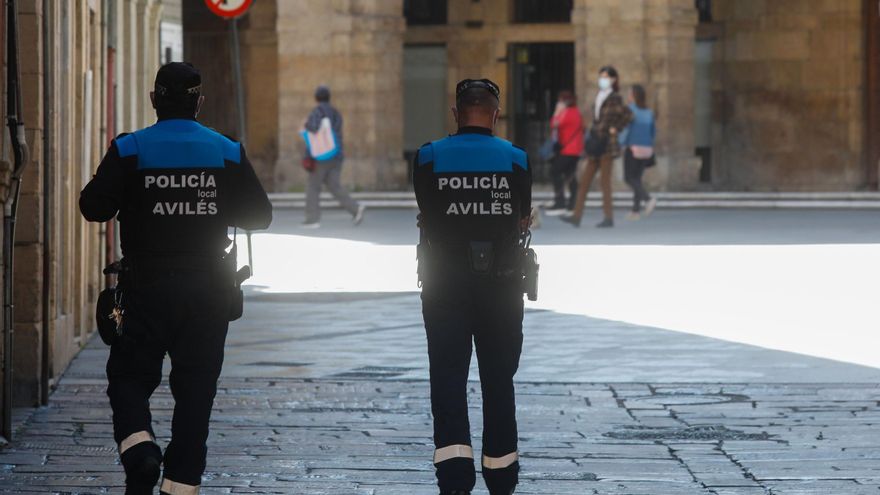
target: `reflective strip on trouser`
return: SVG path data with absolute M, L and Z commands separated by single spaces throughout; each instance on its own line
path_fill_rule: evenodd
M 154 442 L 152 435 L 146 431 L 140 431 L 130 435 L 123 440 L 119 445 L 119 454 L 122 455 L 126 451 L 132 447 L 138 444 L 145 442 Z
M 438 464 L 445 461 L 456 458 L 466 458 L 473 459 L 473 449 L 468 445 L 458 444 L 435 449 L 433 464 Z
M 200 485 L 189 485 L 173 481 L 165 478 L 161 485 L 160 491 L 172 495 L 199 495 Z
M 508 467 L 518 461 L 518 452 L 513 452 L 501 457 L 495 458 L 483 455 L 482 464 L 485 469 L 503 469 Z

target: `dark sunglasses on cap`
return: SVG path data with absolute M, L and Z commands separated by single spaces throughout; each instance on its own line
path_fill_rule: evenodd
M 500 99 L 500 89 L 498 85 L 489 79 L 481 79 L 477 80 L 471 79 L 466 79 L 459 82 L 456 87 L 456 98 L 460 97 L 463 92 L 469 89 L 479 88 L 488 90 L 496 99 Z

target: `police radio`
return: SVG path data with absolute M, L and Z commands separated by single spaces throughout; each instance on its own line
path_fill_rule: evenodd
M 530 247 L 531 239 L 532 235 L 530 230 L 526 230 L 522 236 L 520 245 L 522 254 L 522 289 L 530 301 L 536 301 L 538 297 L 538 283 L 540 266 L 538 260 L 535 250 Z

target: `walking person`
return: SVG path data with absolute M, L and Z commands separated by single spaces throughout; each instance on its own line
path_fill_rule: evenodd
M 249 230 L 267 228 L 272 218 L 272 207 L 240 143 L 201 125 L 196 119 L 204 99 L 201 95 L 201 74 L 191 64 L 174 62 L 160 67 L 150 96 L 159 121 L 153 126 L 114 138 L 94 177 L 81 192 L 80 209 L 86 220 L 94 222 L 120 221 L 122 262 L 110 266 L 119 274 L 112 330 L 100 334 L 111 347 L 106 369 L 114 436 L 125 473 L 126 495 L 152 494 L 164 464 L 161 493 L 172 495 L 197 495 L 205 467 L 210 416 L 222 366 L 228 323 L 241 315 L 241 278 L 233 258 L 224 251 L 232 243 L 227 234 L 228 225 Z M 162 380 L 162 368 L 166 352 L 171 359 L 170 388 L 175 401 L 170 440 L 164 453 L 156 442 L 148 400 Z M 111 322 L 105 311 L 98 311 L 99 325 L 102 317 Z
M 423 315 L 427 337 L 435 450 L 433 459 L 441 495 L 470 495 L 476 480 L 468 410 L 468 376 L 473 345 L 476 349 L 483 397 L 482 476 L 491 495 L 511 495 L 518 482 L 519 462 L 514 383 L 513 378 L 518 368 L 523 339 L 523 271 L 525 267 L 520 240 L 528 230 L 531 211 L 531 174 L 527 152 L 493 135 L 499 112 L 499 88 L 493 81 L 465 79 L 457 84 L 454 114 L 459 130 L 453 135 L 421 146 L 414 160 L 413 182 L 420 213 L 419 277 L 422 284 Z
M 643 86 L 637 84 L 632 87 L 629 95 L 630 107 L 634 117 L 628 128 L 621 136 L 621 143 L 624 147 L 624 173 L 625 181 L 633 189 L 633 209 L 627 217 L 630 220 L 639 220 L 641 216 L 641 205 L 645 202 L 645 216 L 649 216 L 654 210 L 656 206 L 656 199 L 652 198 L 643 185 L 642 178 L 645 170 L 655 164 L 654 145 L 656 134 L 655 117 L 653 111 L 648 108 L 646 102 L 646 92 Z
M 326 186 L 331 193 L 352 216 L 353 225 L 359 225 L 364 218 L 365 206 L 355 201 L 341 184 L 341 175 L 344 157 L 343 136 L 343 118 L 339 111 L 330 103 L 331 95 L 330 88 L 324 85 L 316 87 L 315 98 L 317 104 L 308 117 L 304 126 L 307 132 L 316 133 L 320 130 L 323 120 L 328 118 L 336 146 L 335 152 L 331 158 L 317 161 L 313 169 L 309 171 L 306 198 L 306 218 L 301 227 L 308 228 L 320 228 L 320 197 L 322 186 Z M 306 149 L 306 159 L 314 158 L 309 155 L 310 150 Z
M 578 184 L 575 177 L 579 159 L 583 152 L 583 141 L 584 129 L 583 120 L 576 103 L 576 98 L 573 92 L 566 90 L 560 92 L 558 105 L 550 124 L 556 137 L 554 145 L 555 154 L 551 164 L 551 174 L 554 190 L 554 202 L 552 206 L 546 213 L 551 216 L 560 215 L 573 209 L 577 194 Z M 566 185 L 570 191 L 569 197 L 566 201 L 565 194 Z
M 612 170 L 614 159 L 620 156 L 620 145 L 618 139 L 618 132 L 627 127 L 632 119 L 632 113 L 619 93 L 619 74 L 613 66 L 605 66 L 600 70 L 598 82 L 599 90 L 592 108 L 592 123 L 584 145 L 588 161 L 587 166 L 578 182 L 578 191 L 572 215 L 561 217 L 563 221 L 570 223 L 576 227 L 580 227 L 588 191 L 597 172 L 601 172 L 601 187 L 604 219 L 596 226 L 602 228 L 613 227 Z

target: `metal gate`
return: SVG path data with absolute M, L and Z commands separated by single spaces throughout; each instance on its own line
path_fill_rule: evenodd
M 538 148 L 550 135 L 549 121 L 552 115 L 559 92 L 563 90 L 573 90 L 575 86 L 574 73 L 574 43 L 515 43 L 510 45 L 508 58 L 510 62 L 512 83 L 508 103 L 511 133 L 510 137 L 513 142 L 527 150 L 532 161 L 535 182 L 548 182 L 547 164 L 541 163 L 537 154 Z

